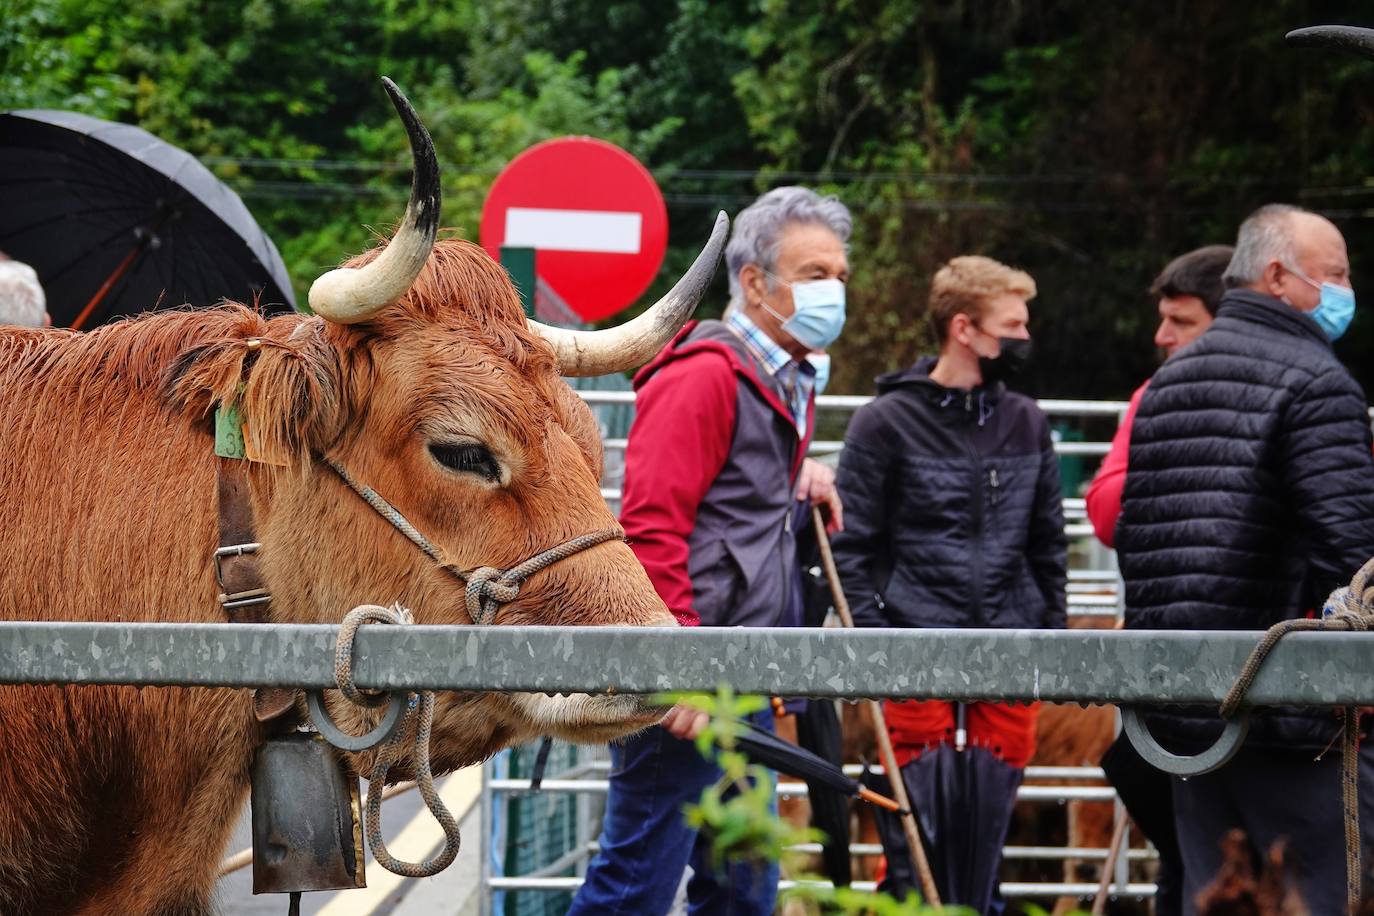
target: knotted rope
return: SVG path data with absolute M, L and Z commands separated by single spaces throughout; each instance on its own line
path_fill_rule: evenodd
M 435 700 L 433 691 L 408 692 L 406 713 L 390 739 L 377 750 L 367 792 L 367 838 L 377 863 L 391 872 L 408 877 L 432 877 L 454 861 L 460 846 L 459 826 L 434 789 L 429 753 Z M 488 566 L 462 571 L 444 563 L 439 550 L 404 515 L 373 489 L 355 479 L 341 463 L 325 457 L 325 461 L 353 491 L 431 559 L 464 583 L 467 613 L 474 624 L 491 624 L 499 607 L 516 599 L 523 583 L 537 573 L 588 548 L 625 537 L 623 530 L 617 527 L 581 535 L 539 553 L 506 570 Z M 445 846 L 433 859 L 416 864 L 399 861 L 388 853 L 381 831 L 382 788 L 387 772 L 400 756 L 401 747 L 419 709 L 413 754 L 417 784 L 427 807 L 445 831 Z M 372 708 L 386 704 L 387 695 L 360 691 L 354 686 L 351 673 L 353 641 L 358 627 L 368 623 L 413 624 L 413 615 L 399 605 L 392 608 L 369 605 L 355 608 L 343 620 L 336 645 L 335 672 L 337 687 L 351 703 Z
M 407 877 L 430 877 L 444 870 L 457 856 L 461 841 L 458 822 L 444 804 L 435 787 L 430 762 L 430 746 L 434 708 L 434 692 L 409 692 L 403 721 L 391 739 L 377 751 L 370 774 L 366 801 L 367 839 L 377 863 L 389 871 Z M 426 806 L 444 831 L 444 848 L 431 859 L 417 864 L 396 860 L 387 849 L 381 831 L 381 804 L 386 773 L 400 757 L 405 737 L 418 713 L 418 720 L 413 749 L 417 785 Z M 335 671 L 337 687 L 350 702 L 366 707 L 376 707 L 386 702 L 387 695 L 360 691 L 354 684 L 351 671 L 353 642 L 357 629 L 366 623 L 411 624 L 414 620 L 410 612 L 399 606 L 391 608 L 370 605 L 357 607 L 346 616 L 341 626 L 336 646 Z
M 486 566 L 464 571 L 447 568 L 455 575 L 466 582 L 466 607 L 473 624 L 490 624 L 500 605 L 514 600 L 522 583 L 535 574 L 581 551 L 608 541 L 623 539 L 625 533 L 617 527 L 582 535 L 537 554 L 507 570 Z
M 444 563 L 439 550 L 392 505 L 372 488 L 356 480 L 340 462 L 325 458 L 326 463 L 369 505 L 423 552 L 466 585 L 466 605 L 469 616 L 474 624 L 491 624 L 500 605 L 514 601 L 525 580 L 554 564 L 581 551 L 605 542 L 624 538 L 624 531 L 617 527 L 582 535 L 540 553 L 506 570 L 483 566 L 468 570 L 460 570 Z
M 1291 632 L 1332 630 L 1363 631 L 1374 629 L 1374 586 L 1370 581 L 1374 574 L 1374 557 L 1354 574 L 1350 584 L 1333 591 L 1324 604 L 1321 618 L 1286 620 L 1271 627 L 1246 661 L 1240 674 L 1220 706 L 1220 716 L 1227 720 L 1237 711 L 1269 653 L 1282 638 Z M 1349 706 L 1343 709 L 1342 790 L 1343 818 L 1346 847 L 1347 906 L 1352 913 L 1359 904 L 1362 891 L 1358 797 L 1358 769 L 1359 713 L 1357 707 Z

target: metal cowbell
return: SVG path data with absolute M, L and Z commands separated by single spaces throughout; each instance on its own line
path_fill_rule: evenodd
M 358 777 L 347 775 L 335 752 L 317 733 L 293 732 L 269 738 L 254 758 L 251 775 L 251 799 L 254 894 L 343 889 L 366 886 Z

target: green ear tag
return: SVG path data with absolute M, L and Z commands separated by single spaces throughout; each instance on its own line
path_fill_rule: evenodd
M 246 459 L 246 454 L 242 422 L 237 405 L 221 405 L 215 410 L 215 454 L 221 457 L 235 459 Z

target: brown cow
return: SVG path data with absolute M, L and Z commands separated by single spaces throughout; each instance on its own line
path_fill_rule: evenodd
M 401 228 L 384 251 L 365 254 L 319 280 L 310 297 L 317 316 L 264 317 L 240 305 L 146 316 L 86 333 L 11 329 L 0 334 L 0 619 L 224 622 L 210 560 L 217 542 L 216 474 L 210 417 L 217 405 L 238 398 L 255 462 L 245 465 L 275 622 L 334 623 L 357 604 L 400 602 L 423 623 L 468 624 L 463 582 L 425 555 L 359 498 L 322 459 L 329 458 L 384 496 L 437 546 L 446 565 L 506 568 L 572 537 L 617 526 L 598 489 L 603 456 L 593 416 L 558 375 L 618 372 L 644 361 L 682 324 L 708 281 L 724 240 L 723 222 L 689 274 L 650 312 L 620 329 L 579 334 L 528 324 L 505 272 L 477 246 L 454 240 L 435 241 L 439 195 L 433 147 L 408 104 L 395 93 L 417 162 L 411 202 Z M 218 861 L 247 793 L 249 764 L 262 737 L 246 690 L 6 686 L 0 688 L 0 897 L 3 913 L 196 914 L 207 912 Z M 632 697 L 449 694 L 439 696 L 432 741 L 435 772 L 449 772 L 539 734 L 600 743 L 652 723 L 662 713 Z M 626 544 L 614 538 L 537 573 L 496 614 L 500 624 L 672 625 L 672 619 Z M 342 727 L 358 734 L 377 720 L 332 695 L 331 710 Z M 365 774 L 371 754 L 347 761 Z

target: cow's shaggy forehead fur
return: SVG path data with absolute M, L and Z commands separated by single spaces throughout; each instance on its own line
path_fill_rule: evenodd
M 216 404 L 238 398 L 254 452 L 269 462 L 248 465 L 275 620 L 336 623 L 354 604 L 403 602 L 424 622 L 467 622 L 460 583 L 402 538 L 315 458 L 333 456 L 399 507 L 457 567 L 507 566 L 570 537 L 616 523 L 599 494 L 600 446 L 591 413 L 557 377 L 551 350 L 525 323 L 516 294 L 498 264 L 469 243 L 441 240 L 407 298 L 367 323 L 346 327 L 299 315 L 266 319 L 242 306 L 152 315 L 79 334 L 55 330 L 0 333 L 0 619 L 222 621 L 209 560 L 217 539 L 212 419 Z M 214 882 L 215 865 L 244 801 L 249 763 L 262 735 L 250 715 L 247 691 L 0 686 L 4 765 L 0 769 L 0 909 L 90 913 L 201 912 Z M 435 722 L 434 763 L 439 772 L 473 763 L 504 745 L 545 732 L 600 741 L 651 721 L 631 700 L 441 694 Z M 626 545 L 611 541 L 531 578 L 498 622 L 662 624 L 671 619 Z M 428 453 L 429 442 L 485 442 L 504 466 L 500 487 L 442 468 Z M 360 733 L 373 715 L 333 705 L 341 726 Z M 370 754 L 349 761 L 365 769 Z

